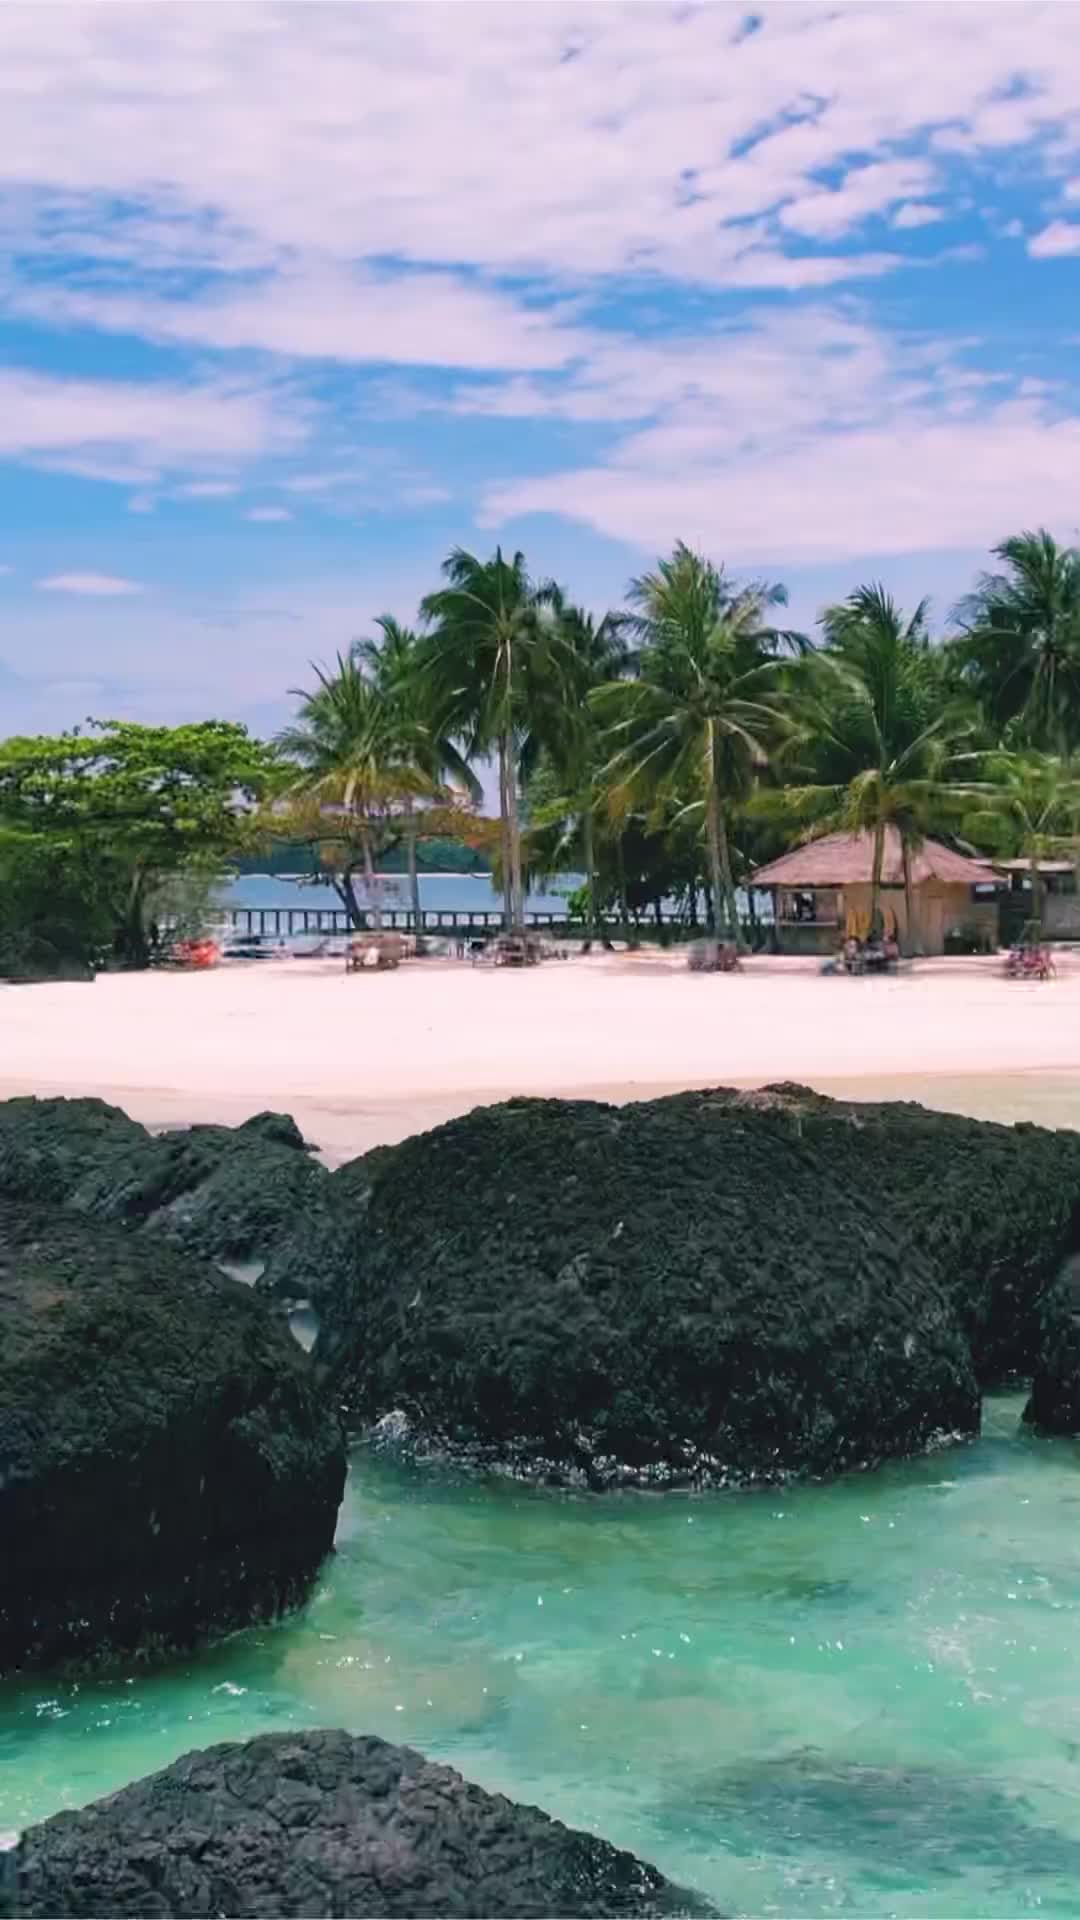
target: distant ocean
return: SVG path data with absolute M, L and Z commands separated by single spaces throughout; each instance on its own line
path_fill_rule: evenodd
M 341 900 L 330 886 L 264 875 L 242 876 L 221 890 L 222 906 L 249 908 L 341 909 Z M 494 891 L 488 876 L 441 874 L 428 874 L 420 877 L 421 904 L 424 911 L 500 912 L 503 897 Z M 582 876 L 566 875 L 560 881 L 558 891 L 540 891 L 527 894 L 526 910 L 558 914 L 565 911 L 566 897 L 582 883 Z M 381 902 L 386 909 L 408 910 L 409 890 L 407 875 L 387 875 L 380 881 Z M 759 918 L 770 919 L 768 902 L 759 895 Z M 737 895 L 740 912 L 745 914 L 749 903 L 742 888 Z M 365 905 L 364 889 L 357 884 L 358 903 Z
M 221 890 L 221 902 L 226 907 L 318 909 L 341 909 L 341 901 L 331 886 L 262 875 L 242 876 Z M 502 897 L 494 891 L 488 876 L 432 874 L 420 877 L 421 906 L 426 911 L 497 912 L 502 906 Z M 564 911 L 566 896 L 581 882 L 568 874 L 560 884 L 560 892 L 538 892 L 527 895 L 526 908 L 531 911 L 557 913 Z M 387 875 L 380 881 L 380 896 L 385 909 L 407 910 L 409 905 L 409 885 L 407 875 Z M 358 884 L 356 891 L 360 905 L 366 904 L 363 888 Z

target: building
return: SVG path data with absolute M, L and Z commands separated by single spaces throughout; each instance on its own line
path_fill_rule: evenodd
M 864 938 L 869 931 L 874 841 L 870 833 L 836 833 L 811 841 L 757 870 L 751 884 L 772 894 L 776 937 L 781 953 L 833 953 L 848 933 Z M 915 922 L 913 939 L 907 927 L 901 840 L 896 828 L 886 829 L 879 904 L 886 930 L 895 932 L 903 950 L 941 955 L 952 940 L 989 948 L 997 945 L 1000 880 L 988 866 L 928 838 L 910 858 Z

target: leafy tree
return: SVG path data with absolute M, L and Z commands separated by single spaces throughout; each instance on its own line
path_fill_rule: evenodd
M 524 921 L 520 803 L 519 792 L 523 768 L 533 756 L 549 715 L 569 698 L 573 679 L 557 616 L 559 595 L 551 582 L 533 582 L 520 551 L 508 559 L 499 547 L 487 562 L 457 547 L 443 564 L 444 586 L 427 596 L 421 608 L 430 629 L 425 639 L 424 666 L 448 734 L 460 742 L 467 759 L 493 754 L 497 762 L 504 907 L 507 929 L 521 929 Z
M 993 550 L 1002 570 L 983 574 L 974 591 L 955 610 L 962 630 L 949 649 L 966 682 L 981 702 L 998 739 L 1009 729 L 1019 745 L 1067 754 L 1080 747 L 1080 548 L 1059 546 L 1045 528 L 1012 536 Z
M 273 757 L 239 724 L 211 721 L 171 728 L 108 720 L 55 737 L 15 737 L 0 744 L 0 826 L 26 839 L 50 859 L 41 868 L 43 889 L 62 855 L 70 872 L 89 863 L 94 868 L 97 907 L 108 916 L 115 956 L 129 965 L 146 965 L 152 949 L 148 907 L 161 881 L 194 865 L 223 864 L 250 838 L 255 802 L 273 781 Z
M 112 942 L 114 925 L 99 863 L 79 847 L 51 841 L 44 836 L 0 830 L 0 979 L 87 978 L 97 968 Z
M 445 798 L 446 783 L 454 783 L 470 805 L 477 805 L 482 797 L 480 784 L 448 730 L 449 704 L 425 669 L 422 637 L 387 614 L 376 619 L 380 639 L 361 642 L 356 653 L 390 707 L 402 761 L 415 767 L 426 781 L 429 794 Z M 419 887 L 418 848 L 421 826 L 412 791 L 405 790 L 402 797 L 407 866 L 413 922 L 416 933 L 422 932 L 423 922 Z
M 1048 754 L 1030 750 L 1018 753 L 1000 751 L 985 757 L 983 781 L 974 783 L 962 796 L 969 804 L 963 828 L 977 844 L 985 845 L 1001 857 L 1025 858 L 1029 863 L 1032 919 L 1041 927 L 1044 909 L 1044 890 L 1039 862 L 1065 855 L 1074 856 L 1080 839 L 1080 765 Z
M 716 913 L 721 905 L 729 934 L 741 946 L 730 838 L 732 818 L 752 789 L 756 769 L 767 760 L 781 729 L 785 692 L 781 671 L 785 656 L 801 651 L 801 637 L 770 626 L 767 613 L 787 599 L 781 586 L 733 587 L 722 570 L 681 544 L 652 572 L 630 583 L 628 629 L 640 646 L 637 678 L 596 689 L 592 705 L 608 728 L 609 758 L 603 775 L 616 817 L 642 804 L 661 815 L 674 799 L 704 824 L 711 897 Z
M 886 830 L 892 825 L 901 835 L 908 935 L 918 943 L 910 859 L 932 825 L 943 819 L 962 769 L 956 750 L 971 734 L 972 718 L 944 696 L 939 655 L 929 639 L 925 601 L 907 619 L 880 584 L 860 586 L 847 600 L 826 610 L 822 617 L 825 646 L 802 663 L 800 692 L 792 710 L 797 722 L 785 749 L 783 768 L 789 784 L 760 798 L 761 811 L 800 820 L 816 835 L 835 830 L 872 834 L 871 924 L 878 924 Z
M 301 703 L 297 721 L 278 735 L 277 747 L 295 766 L 287 785 L 287 802 L 265 825 L 279 837 L 306 841 L 338 892 L 355 927 L 363 923 L 353 887 L 356 872 L 363 870 L 376 930 L 383 925 L 377 877 L 378 862 L 399 843 L 407 844 L 414 908 L 420 926 L 415 849 L 419 838 L 457 835 L 477 841 L 485 837 L 465 804 L 455 803 L 438 778 L 448 761 L 461 770 L 469 801 L 477 785 L 449 741 L 437 732 L 435 692 L 414 662 L 410 635 L 390 621 L 391 636 L 387 659 L 377 645 L 362 643 L 347 655 L 338 655 L 333 672 L 316 669 L 317 685 L 310 693 L 297 693 Z
M 315 667 L 317 684 L 312 691 L 292 690 L 300 702 L 297 720 L 279 733 L 276 743 L 281 753 L 297 765 L 287 791 L 316 809 L 340 813 L 340 832 L 359 849 L 359 858 L 345 861 L 345 896 L 354 924 L 361 922 L 351 882 L 357 866 L 362 866 L 376 930 L 382 930 L 382 909 L 376 874 L 376 859 L 396 834 L 403 807 L 432 786 L 403 736 L 399 713 L 385 686 L 379 684 L 362 655 L 356 651 L 338 655 L 332 672 Z
M 550 871 L 568 867 L 585 872 L 583 903 L 586 927 L 585 952 L 598 936 L 597 834 L 611 823 L 602 807 L 603 789 L 600 777 L 606 754 L 602 728 L 590 695 L 598 688 L 626 675 L 633 661 L 620 614 L 609 612 L 598 621 L 578 606 L 558 604 L 557 616 L 566 653 L 567 695 L 539 716 L 543 738 L 542 779 L 529 785 L 530 858 L 545 849 Z

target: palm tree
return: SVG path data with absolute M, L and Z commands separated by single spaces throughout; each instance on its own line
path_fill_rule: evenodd
M 987 756 L 984 765 L 985 779 L 968 789 L 966 795 L 974 804 L 964 820 L 964 829 L 977 843 L 992 846 L 999 855 L 1026 858 L 1029 868 L 1033 921 L 1041 928 L 1044 902 L 1040 861 L 1075 853 L 1080 835 L 1080 767 L 1056 756 L 1029 750 L 1025 752 L 998 752 Z
M 563 826 L 562 848 L 576 847 L 585 873 L 586 931 L 584 949 L 587 953 L 598 936 L 596 872 L 596 826 L 602 792 L 599 775 L 605 756 L 599 721 L 590 697 L 594 690 L 626 676 L 633 658 L 625 636 L 625 621 L 620 614 L 609 611 L 598 621 L 578 605 L 559 605 L 557 618 L 569 658 L 564 662 L 571 677 L 570 698 L 548 702 L 537 719 L 551 776 L 539 824 L 560 822 Z
M 781 762 L 788 784 L 763 798 L 763 811 L 808 821 L 814 836 L 830 831 L 865 832 L 873 836 L 870 915 L 872 928 L 880 924 L 880 895 L 887 828 L 894 827 L 901 838 L 908 940 L 919 946 L 910 861 L 929 829 L 946 812 L 951 780 L 960 774 L 955 749 L 972 732 L 972 718 L 945 695 L 940 656 L 928 637 L 926 601 L 907 619 L 881 585 L 862 585 L 844 602 L 827 609 L 821 617 L 825 646 L 806 659 L 801 670 L 801 690 L 792 708 L 797 718 Z
M 420 635 L 388 614 L 375 619 L 380 638 L 358 642 L 352 653 L 391 708 L 397 751 L 403 763 L 417 770 L 425 778 L 427 793 L 437 794 L 446 780 L 457 782 L 474 804 L 483 796 L 480 784 L 447 730 L 431 677 L 423 671 L 424 643 Z M 419 936 L 423 927 L 417 855 L 419 826 L 413 791 L 407 790 L 402 793 L 411 913 L 414 930 Z
M 334 671 L 313 667 L 318 683 L 312 691 L 292 690 L 301 703 L 297 721 L 277 735 L 277 748 L 297 764 L 298 769 L 289 790 L 322 806 L 345 809 L 360 841 L 367 890 L 376 931 L 382 928 L 382 910 L 376 875 L 376 860 L 396 812 L 431 785 L 427 774 L 403 737 L 398 706 L 355 653 L 337 655 Z
M 961 630 L 950 649 L 969 684 L 979 697 L 998 736 L 1010 726 L 1025 746 L 1067 754 L 1080 746 L 1080 548 L 1059 546 L 1045 528 L 1010 537 L 993 550 L 1004 570 L 983 575 L 974 591 L 955 609 Z
M 645 799 L 658 815 L 674 800 L 682 801 L 681 812 L 703 816 L 714 915 L 722 902 L 728 933 L 742 945 L 731 856 L 730 826 L 735 809 L 748 797 L 758 767 L 766 761 L 780 730 L 784 691 L 781 673 L 784 654 L 801 649 L 800 636 L 775 630 L 767 622 L 768 609 L 786 602 L 785 590 L 775 585 L 735 589 L 720 569 L 679 542 L 671 556 L 630 585 L 627 629 L 640 645 L 637 679 L 598 687 L 591 702 L 609 729 L 610 756 L 603 776 L 617 816 Z
M 468 759 L 493 752 L 497 760 L 506 930 L 521 931 L 524 921 L 519 790 L 523 760 L 542 709 L 563 700 L 572 681 L 557 618 L 560 597 L 552 582 L 533 582 L 520 551 L 507 560 L 500 547 L 486 563 L 461 548 L 453 549 L 442 569 L 447 584 L 424 598 L 421 612 L 432 628 L 425 640 L 425 664 L 440 711 L 445 715 L 448 732 L 462 741 Z

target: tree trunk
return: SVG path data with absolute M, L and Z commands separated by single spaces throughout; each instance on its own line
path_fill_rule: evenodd
M 583 947 L 584 952 L 589 953 L 597 936 L 596 910 L 594 823 L 590 793 L 582 820 L 583 849 L 586 873 L 586 937 Z
M 626 876 L 624 838 L 620 832 L 616 843 L 618 887 L 621 923 L 629 948 L 636 948 L 639 943 L 631 923 Z
M 329 875 L 330 883 L 342 901 L 350 927 L 359 930 L 363 924 L 361 913 L 356 899 L 353 877 L 359 862 L 348 862 L 340 877 Z
M 502 860 L 502 883 L 504 932 L 512 932 L 513 914 L 510 844 L 508 779 L 507 774 L 507 743 L 505 735 L 500 735 L 498 749 L 500 832 Z
M 507 770 L 506 775 L 507 815 L 510 864 L 510 895 L 511 931 L 516 934 L 524 933 L 524 910 L 521 863 L 521 844 L 516 767 L 512 735 L 508 735 L 506 745 Z
M 423 931 L 423 919 L 420 894 L 417 854 L 417 836 L 415 823 L 413 817 L 413 804 L 410 796 L 406 803 L 406 848 L 412 924 L 417 939 L 421 938 Z
M 918 913 L 912 877 L 911 860 L 911 848 L 907 837 L 903 835 L 901 843 L 905 904 L 905 911 L 907 946 L 909 954 L 916 955 L 921 953 L 921 938 L 918 923 Z
M 1037 850 L 1029 854 L 1029 864 L 1031 884 L 1032 907 L 1031 911 L 1037 938 L 1041 939 L 1043 914 L 1043 884 Z
M 133 876 L 124 905 L 124 913 L 116 944 L 124 963 L 135 969 L 144 969 L 149 965 L 150 953 L 144 922 L 144 896 L 146 876 L 142 869 L 137 868 Z
M 719 849 L 725 913 L 736 949 L 742 951 L 745 946 L 739 915 L 731 861 L 726 822 L 722 809 L 717 808 L 717 817 Z
M 381 933 L 383 928 L 383 911 L 370 836 L 365 828 L 362 838 L 362 843 L 366 886 L 371 906 L 372 927 L 375 933 Z
M 869 933 L 872 938 L 880 931 L 880 895 L 885 846 L 885 823 L 879 823 L 874 830 L 873 855 L 871 883 L 870 917 Z
M 715 935 L 719 935 L 720 902 L 725 899 L 720 842 L 720 812 L 718 798 L 710 764 L 709 781 L 706 796 L 706 832 L 710 883 L 708 893 L 709 906 L 708 919 L 709 930 Z

